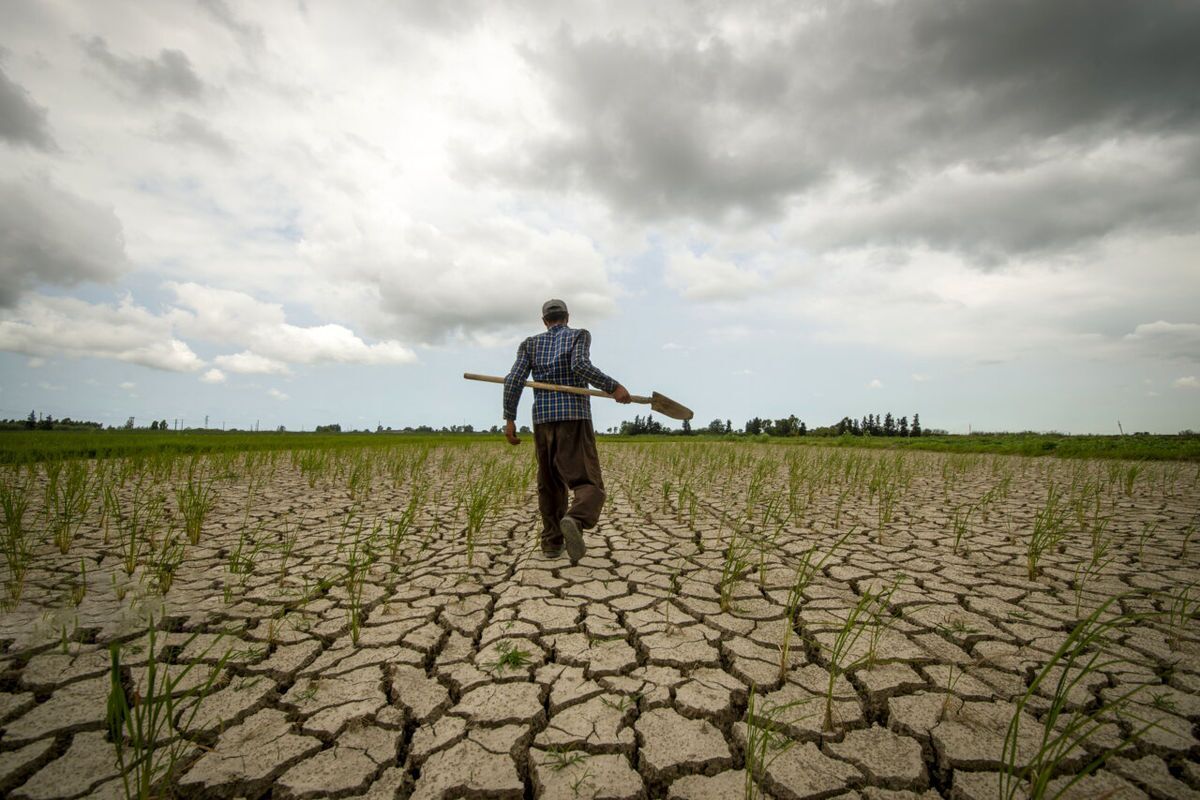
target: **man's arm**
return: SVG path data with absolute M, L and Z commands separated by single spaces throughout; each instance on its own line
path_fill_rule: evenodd
M 515 421 L 519 402 L 524 384 L 531 372 L 532 365 L 527 346 L 528 340 L 524 340 L 518 347 L 517 355 L 513 365 L 505 379 L 503 398 L 503 413 L 505 421 Z
M 628 391 L 617 381 L 604 373 L 593 365 L 590 360 L 590 345 L 591 341 L 590 332 L 585 329 L 580 329 L 572 349 L 572 360 L 571 364 L 572 372 L 603 391 L 613 396 L 619 403 L 630 403 Z

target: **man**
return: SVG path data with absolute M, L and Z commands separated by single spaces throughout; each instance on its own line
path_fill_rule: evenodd
M 533 428 L 538 467 L 537 484 L 543 528 L 541 535 L 542 554 L 552 558 L 561 554 L 564 544 L 572 565 L 578 562 L 586 550 L 581 532 L 596 525 L 605 497 L 588 396 L 534 389 Z M 612 395 L 617 402 L 630 403 L 630 394 L 622 385 L 593 366 L 589 357 L 591 338 L 588 330 L 568 328 L 568 308 L 563 300 L 551 299 L 542 305 L 542 319 L 547 331 L 522 341 L 513 366 L 505 380 L 503 405 L 506 438 L 512 446 L 521 443 L 516 433 L 516 413 L 524 383 L 532 371 L 534 381 L 585 388 L 589 383 Z M 568 508 L 568 489 L 575 495 Z

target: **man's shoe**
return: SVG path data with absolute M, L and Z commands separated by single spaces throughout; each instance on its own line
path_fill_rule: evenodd
M 541 551 L 543 556 L 549 559 L 555 559 L 562 555 L 564 549 L 562 544 L 554 545 L 548 545 L 542 544 Z
M 560 525 L 569 559 L 572 565 L 576 564 L 583 556 L 586 550 L 583 539 L 581 528 L 576 520 L 568 516 L 562 519 Z

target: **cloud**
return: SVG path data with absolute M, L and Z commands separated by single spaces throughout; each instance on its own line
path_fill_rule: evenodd
M 883 385 L 882 381 L 876 378 L 870 381 L 866 384 L 867 388 L 872 389 L 882 389 Z
M 398 214 L 395 209 L 377 207 L 353 211 L 350 217 L 320 221 L 300 245 L 300 251 L 323 281 L 312 285 L 310 302 L 328 316 L 359 320 L 372 335 L 435 344 L 458 338 L 478 340 L 537 323 L 541 301 L 552 296 L 565 299 L 577 324 L 607 316 L 614 311 L 617 289 L 610 283 L 605 261 L 588 237 L 566 229 L 542 230 L 517 218 L 497 216 L 479 220 L 464 219 L 446 228 Z
M 192 283 L 168 283 L 167 288 L 173 292 L 181 309 L 175 314 L 179 328 L 189 334 L 212 342 L 235 343 L 247 349 L 237 354 L 218 356 L 214 361 L 220 367 L 236 373 L 287 374 L 289 364 L 341 363 L 346 364 L 405 364 L 416 362 L 415 352 L 393 339 L 369 344 L 345 326 L 332 323 L 307 327 L 288 324 L 282 304 L 263 302 L 243 292 L 215 288 Z
M 1194 389 L 1200 389 L 1200 380 L 1195 376 L 1183 376 L 1174 381 L 1173 385 L 1175 388 Z
M 216 368 L 211 368 L 201 375 L 200 380 L 205 383 L 212 384 L 217 384 L 224 383 L 227 379 L 225 373 Z
M 1133 332 L 1124 337 L 1125 341 L 1135 345 L 1139 351 L 1147 355 L 1162 358 L 1176 358 L 1191 361 L 1200 362 L 1200 323 L 1172 323 L 1159 320 L 1151 323 L 1144 323 L 1137 325 Z
M 136 388 L 136 383 L 128 381 L 126 381 L 119 384 L 119 388 L 125 390 L 130 391 Z
M 767 285 L 762 276 L 757 273 L 738 266 L 731 262 L 706 254 L 698 256 L 686 251 L 671 254 L 666 265 L 666 282 L 668 286 L 677 290 L 687 299 L 703 301 L 729 301 L 745 299 L 761 291 Z
M 39 284 L 48 284 L 67 287 L 90 281 L 109 282 L 123 274 L 129 267 L 124 248 L 124 238 L 121 223 L 111 209 L 90 202 L 56 186 L 44 178 L 27 178 L 14 181 L 0 181 L 0 308 L 13 306 L 21 294 Z
M 186 99 L 197 99 L 205 92 L 205 86 L 192 69 L 190 60 L 184 52 L 174 49 L 162 49 L 157 58 L 125 58 L 113 54 L 102 37 L 95 36 L 84 43 L 84 50 L 91 58 L 124 84 L 148 99 L 157 99 L 171 96 Z
M 230 372 L 241 374 L 263 374 L 286 375 L 290 373 L 290 369 L 286 363 L 265 357 L 249 351 L 244 351 L 236 354 L 220 355 L 213 359 L 218 366 Z
M 236 148 L 232 141 L 214 127 L 210 122 L 188 113 L 180 112 L 173 117 L 170 124 L 159 130 L 158 135 L 165 142 L 200 148 L 224 159 L 232 158 L 236 153 Z
M 289 395 L 273 387 L 267 391 L 267 395 L 277 400 L 284 401 L 289 399 Z
M 929 380 L 929 378 L 927 375 L 919 373 L 914 373 L 910 376 L 913 382 L 925 382 Z
M 0 320 L 0 350 L 42 357 L 61 353 L 69 356 L 105 358 L 132 363 L 164 371 L 187 372 L 199 370 L 204 364 L 186 343 L 174 337 L 169 320 L 134 304 L 128 296 L 115 305 L 91 304 L 74 298 L 34 296 L 22 302 L 6 319 Z
M 988 4 L 920 0 L 903 4 L 837 3 L 801 11 L 768 3 L 669 7 L 659 17 L 604 26 L 560 25 L 553 36 L 528 41 L 520 50 L 543 92 L 548 119 L 529 131 L 457 151 L 465 176 L 596 198 L 616 215 L 647 224 L 691 218 L 728 229 L 791 217 L 823 247 L 911 241 L 972 254 L 988 266 L 1011 247 L 1020 252 L 1072 250 L 1119 231 L 1188 230 L 1196 215 L 1200 76 L 1200 8 L 1193 4 L 1138 5 L 1116 0 Z M 836 189 L 849 185 L 858 196 L 851 213 L 839 214 Z M 839 223 L 827 232 L 813 221 L 812 213 Z
M 46 109 L 36 104 L 25 89 L 15 83 L 0 68 L 0 138 L 14 145 L 24 145 L 43 151 L 54 151 L 58 149 L 49 130 Z

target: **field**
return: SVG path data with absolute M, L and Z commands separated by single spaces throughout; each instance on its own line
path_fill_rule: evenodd
M 1180 461 L 1108 461 L 726 442 L 607 442 L 600 445 L 609 501 L 579 566 L 539 553 L 532 450 L 485 440 L 377 439 L 369 445 L 181 453 L 168 447 L 132 448 L 114 459 L 33 461 L 0 469 L 5 565 L 0 637 L 0 794 L 16 798 L 131 797 L 472 797 L 621 798 L 1190 797 L 1200 794 L 1199 465 Z

